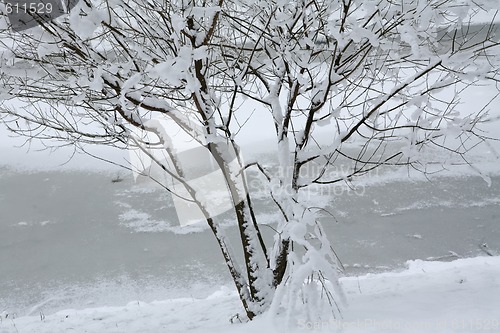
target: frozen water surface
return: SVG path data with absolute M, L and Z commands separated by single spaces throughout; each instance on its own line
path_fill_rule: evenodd
M 146 184 L 135 184 L 131 175 L 121 174 L 119 181 L 115 172 L 53 171 L 21 172 L 4 167 L 0 171 L 0 309 L 20 314 L 49 313 L 62 309 L 126 303 L 133 299 L 148 301 L 187 296 L 206 297 L 222 285 L 232 285 L 215 241 L 209 230 L 200 227 L 180 228 L 171 199 L 165 191 Z M 399 268 L 409 259 L 429 259 L 447 260 L 490 253 L 500 254 L 500 176 L 491 176 L 491 187 L 479 176 L 454 176 L 427 179 L 372 182 L 353 192 L 321 193 L 321 200 L 327 199 L 326 209 L 332 214 L 323 214 L 322 222 L 348 275 Z M 271 223 L 275 215 L 266 200 L 256 199 L 262 222 Z M 228 234 L 235 238 L 237 232 L 228 218 Z M 269 234 L 270 228 L 262 225 L 263 232 Z

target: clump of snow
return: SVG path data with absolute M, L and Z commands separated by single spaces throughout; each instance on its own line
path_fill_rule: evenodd
M 169 222 L 162 220 L 156 220 L 152 218 L 150 214 L 133 209 L 129 209 L 119 215 L 120 223 L 123 227 L 129 228 L 131 232 L 144 233 L 173 232 L 172 233 L 180 235 L 205 231 L 208 227 L 206 223 L 201 223 L 189 225 L 187 226 L 173 225 Z M 124 207 L 126 206 L 119 202 L 118 204 Z
M 407 269 L 403 271 L 342 278 L 341 283 L 348 297 L 349 307 L 344 309 L 342 318 L 311 322 L 300 320 L 287 322 L 284 317 L 265 314 L 248 323 L 238 314 L 243 312 L 236 292 L 231 289 L 223 288 L 205 299 L 188 298 L 159 301 L 148 303 L 133 301 L 122 307 L 105 307 L 80 310 L 67 310 L 46 316 L 42 312 L 35 316 L 19 317 L 5 312 L 1 312 L 0 333 L 31 332 L 49 333 L 69 331 L 95 333 L 108 332 L 132 333 L 183 332 L 217 333 L 284 332 L 357 332 L 361 333 L 380 332 L 431 332 L 435 333 L 454 332 L 500 332 L 500 318 L 498 314 L 500 300 L 496 291 L 500 290 L 500 257 L 476 257 L 443 263 L 418 260 L 407 262 Z
M 44 220 L 44 221 L 31 222 L 25 221 L 21 221 L 10 226 L 17 227 L 24 227 L 41 226 L 45 226 L 55 224 L 56 222 L 48 220 Z
M 381 216 L 388 216 L 393 215 L 397 212 L 402 212 L 410 210 L 417 210 L 426 209 L 434 207 L 447 207 L 451 208 L 464 207 L 484 207 L 490 205 L 496 205 L 500 204 L 500 198 L 485 198 L 479 201 L 477 200 L 462 201 L 442 200 L 436 202 L 434 198 L 429 198 L 431 199 L 427 199 L 416 201 L 408 206 L 395 208 L 395 212 L 389 213 L 381 214 Z
M 126 211 L 119 216 L 121 222 L 120 224 L 137 232 L 157 232 L 168 231 L 171 227 L 169 223 L 165 221 L 157 221 L 152 219 L 150 215 L 144 212 L 141 212 L 134 209 L 131 209 Z

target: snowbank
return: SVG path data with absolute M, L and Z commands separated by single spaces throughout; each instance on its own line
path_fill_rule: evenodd
M 146 303 L 135 301 L 123 307 L 109 307 L 79 310 L 65 310 L 49 316 L 19 317 L 2 313 L 0 333 L 45 332 L 49 333 L 64 332 L 126 333 L 191 332 L 217 333 L 284 332 L 334 332 L 341 329 L 345 332 L 434 332 L 500 332 L 500 257 L 478 257 L 445 263 L 441 262 L 409 261 L 404 271 L 345 278 L 341 280 L 350 304 L 343 312 L 344 319 L 335 321 L 316 322 L 296 321 L 291 328 L 280 318 L 271 318 L 266 315 L 250 323 L 239 323 L 236 317 L 230 324 L 230 319 L 241 310 L 237 296 L 232 290 L 224 288 L 206 299 L 178 299 Z

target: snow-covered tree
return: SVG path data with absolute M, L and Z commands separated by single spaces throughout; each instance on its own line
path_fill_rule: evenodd
M 138 149 L 153 160 L 157 167 L 183 187 L 187 199 L 198 208 L 215 236 L 249 320 L 266 311 L 297 310 L 309 318 L 323 314 L 323 304 L 334 317 L 339 313 L 343 296 L 337 281 L 338 265 L 336 256 L 318 220 L 321 209 L 311 198 L 310 189 L 350 181 L 376 168 L 387 165 L 401 165 L 425 171 L 428 147 L 462 157 L 477 143 L 486 140 L 478 126 L 489 118 L 488 106 L 465 112 L 457 112 L 462 91 L 485 80 L 499 80 L 495 57 L 494 23 L 473 26 L 475 14 L 498 9 L 498 1 L 438 0 L 162 0 L 80 0 L 68 14 L 48 22 L 40 18 L 36 28 L 15 32 L 4 30 L 1 37 L 0 92 L 3 101 L 0 118 L 12 132 L 34 139 L 62 142 L 84 148 L 89 144 L 100 144 L 125 149 Z M 234 254 L 219 222 L 186 177 L 186 166 L 179 162 L 173 134 L 165 129 L 164 122 L 170 122 L 206 150 L 220 169 L 231 200 L 244 254 L 242 261 Z M 269 171 L 257 161 L 247 164 L 240 157 L 237 134 L 249 117 L 262 117 L 262 121 L 271 121 L 275 129 L 274 143 L 280 167 Z M 244 169 L 256 169 L 269 184 L 269 196 L 280 214 L 273 244 L 264 244 Z M 351 166 L 340 174 L 330 172 L 341 160 Z M 344 148 L 351 141 L 362 143 L 355 153 Z M 157 158 L 152 149 L 163 151 L 165 158 Z M 175 189 L 164 186 L 176 196 Z

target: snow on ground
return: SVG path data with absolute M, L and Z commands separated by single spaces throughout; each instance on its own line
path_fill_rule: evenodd
M 108 307 L 79 310 L 66 310 L 47 316 L 42 313 L 37 316 L 16 318 L 13 314 L 2 313 L 0 333 L 44 332 L 49 333 L 65 332 L 126 333 L 191 332 L 216 333 L 285 332 L 406 332 L 438 333 L 445 332 L 500 332 L 500 257 L 478 257 L 448 262 L 428 262 L 417 260 L 408 262 L 405 271 L 341 278 L 349 304 L 343 311 L 343 319 L 320 322 L 309 322 L 302 320 L 287 324 L 282 318 L 265 315 L 249 323 L 230 323 L 230 318 L 242 311 L 236 293 L 226 287 L 205 299 L 176 299 L 147 303 L 135 301 L 121 307 Z

